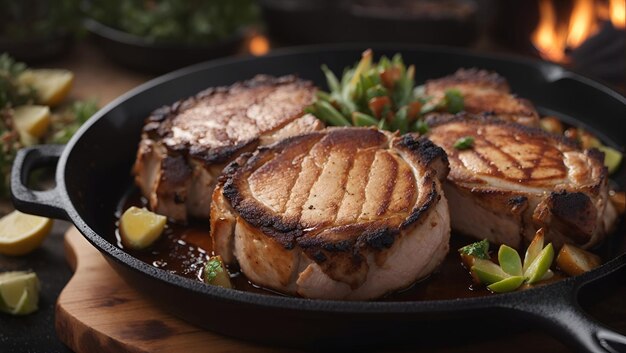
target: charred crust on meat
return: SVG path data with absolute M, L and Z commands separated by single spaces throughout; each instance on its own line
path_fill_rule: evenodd
M 463 112 L 457 114 L 441 113 L 434 113 L 427 116 L 425 120 L 428 126 L 432 129 L 439 126 L 457 122 L 470 124 L 478 126 L 485 125 L 500 125 L 512 130 L 531 136 L 535 136 L 545 138 L 562 144 L 574 149 L 579 149 L 578 143 L 574 140 L 561 135 L 551 133 L 540 128 L 523 125 L 511 122 L 505 121 L 489 114 L 474 114 Z
M 434 180 L 430 179 L 431 187 L 425 202 L 420 206 L 415 208 L 405 221 L 401 224 L 400 228 L 405 229 L 419 221 L 424 215 L 432 209 L 432 205 L 437 202 L 441 199 L 441 195 L 437 192 L 436 183 Z
M 414 134 L 407 133 L 401 137 L 398 145 L 404 147 L 418 156 L 421 163 L 426 166 L 430 165 L 433 161 L 440 160 L 446 165 L 449 163 L 446 152 L 440 147 L 436 145 L 426 137 L 423 136 L 419 137 Z
M 459 68 L 454 74 L 440 78 L 426 81 L 426 86 L 439 85 L 444 85 L 446 86 L 451 84 L 466 83 L 474 83 L 483 86 L 487 86 L 507 92 L 510 90 L 506 79 L 495 72 L 482 69 L 472 68 L 467 69 L 463 68 Z
M 357 242 L 357 244 L 361 243 L 365 243 L 369 247 L 377 250 L 381 250 L 391 248 L 394 242 L 396 237 L 399 233 L 397 229 L 385 228 L 380 229 L 376 229 L 365 231 L 362 235 Z
M 421 220 L 441 198 L 436 173 L 429 165 L 436 160 L 447 161 L 445 152 L 426 138 L 418 138 L 412 135 L 408 135 L 401 138 L 372 129 L 358 128 L 337 128 L 289 138 L 259 150 L 253 154 L 244 154 L 225 168 L 220 182 L 222 186 L 222 194 L 241 218 L 254 227 L 258 228 L 266 235 L 273 238 L 287 249 L 291 249 L 297 244 L 310 258 L 318 263 L 329 261 L 329 254 L 350 253 L 362 248 L 369 248 L 382 251 L 391 247 L 401 231 Z M 289 219 L 277 214 L 256 199 L 248 197 L 246 184 L 249 175 L 274 156 L 278 155 L 291 145 L 307 142 L 321 144 L 322 148 L 327 144 L 338 145 L 347 145 L 354 144 L 354 132 L 358 132 L 358 137 L 369 141 L 368 143 L 382 149 L 395 147 L 409 158 L 406 163 L 419 165 L 427 170 L 419 183 L 424 185 L 425 195 L 418 195 L 413 208 L 403 222 L 392 226 L 384 220 L 362 221 L 356 224 L 349 224 L 332 228 L 306 226 L 300 222 L 299 216 Z M 335 241 L 329 240 L 323 233 L 337 231 L 348 235 L 349 240 Z M 306 208 L 309 204 L 304 204 L 301 208 Z M 353 254 L 354 260 L 360 257 Z
M 162 160 L 162 170 L 163 168 L 162 180 L 168 183 L 168 185 L 177 185 L 185 183 L 188 181 L 192 174 L 192 170 L 183 156 L 177 155 L 169 155 Z
M 177 101 L 170 106 L 165 106 L 153 111 L 147 119 L 143 128 L 144 136 L 153 140 L 162 140 L 169 151 L 188 152 L 190 156 L 207 164 L 224 163 L 243 151 L 255 148 L 259 144 L 259 139 L 255 138 L 218 147 L 205 147 L 197 145 L 192 145 L 179 141 L 170 139 L 172 132 L 172 122 L 176 116 L 217 94 L 239 93 L 243 90 L 265 86 L 272 86 L 277 87 L 289 84 L 293 84 L 302 89 L 310 91 L 312 96 L 315 89 L 312 82 L 299 79 L 293 75 L 274 77 L 266 75 L 257 75 L 252 79 L 236 83 L 230 86 L 214 87 L 204 90 L 191 97 Z M 294 119 L 287 119 L 283 125 Z M 297 118 L 303 114 L 299 114 L 292 117 Z

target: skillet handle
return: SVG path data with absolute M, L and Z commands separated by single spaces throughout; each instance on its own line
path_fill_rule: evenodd
M 609 280 L 623 277 L 626 272 L 626 257 L 624 255 L 605 265 L 611 267 L 606 269 L 597 277 L 590 273 L 584 274 L 576 278 L 561 281 L 544 288 L 537 288 L 534 295 L 530 295 L 516 303 L 504 304 L 554 334 L 565 344 L 577 351 L 593 353 L 613 353 L 626 352 L 626 337 L 602 324 L 587 314 L 580 306 L 577 299 L 579 290 L 592 282 Z
M 51 167 L 56 165 L 64 149 L 65 145 L 39 145 L 25 148 L 18 151 L 14 161 L 11 173 L 11 196 L 15 208 L 26 213 L 38 215 L 47 217 L 68 220 L 68 215 L 64 207 L 65 203 L 57 183 L 52 189 L 44 191 L 37 191 L 26 187 L 29 176 L 34 169 L 47 166 Z

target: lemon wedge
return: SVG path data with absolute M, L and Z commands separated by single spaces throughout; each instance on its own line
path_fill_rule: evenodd
M 18 79 L 20 83 L 31 86 L 36 90 L 38 103 L 44 104 L 54 107 L 63 101 L 70 91 L 74 80 L 74 75 L 71 71 L 62 69 L 30 69 L 23 72 Z
M 35 139 L 40 138 L 46 133 L 51 120 L 50 110 L 48 106 L 34 105 L 25 105 L 14 108 L 13 120 L 16 128 L 21 137 L 24 135 L 34 137 Z
M 22 255 L 31 252 L 41 244 L 51 229 L 53 223 L 52 219 L 22 213 L 16 210 L 1 218 L 0 219 L 0 254 L 11 255 Z
M 23 315 L 31 313 L 37 310 L 38 306 L 40 285 L 37 275 L 33 272 L 8 272 L 0 274 L 0 311 L 16 315 Z
M 153 243 L 162 233 L 166 224 L 166 217 L 152 212 L 144 208 L 133 207 L 126 210 L 121 217 L 119 228 L 123 243 L 133 249 L 142 249 L 147 247 Z

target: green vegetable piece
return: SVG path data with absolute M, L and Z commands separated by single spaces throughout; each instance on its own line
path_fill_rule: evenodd
M 204 272 L 204 279 L 205 283 L 219 286 L 227 288 L 232 288 L 229 274 L 223 263 L 221 256 L 217 255 L 210 258 L 205 267 Z
M 501 245 L 499 249 L 498 256 L 498 260 L 502 270 L 512 276 L 522 276 L 522 264 L 520 256 L 516 250 L 506 245 Z
M 402 134 L 406 133 L 408 130 L 408 120 L 407 115 L 408 109 L 405 105 L 397 111 L 396 115 L 395 115 L 391 125 L 391 130 L 394 131 L 398 131 Z
M 474 143 L 474 138 L 470 136 L 466 136 L 458 139 L 454 144 L 454 148 L 461 150 L 465 150 L 473 147 Z
M 597 147 L 600 151 L 604 152 L 605 157 L 604 162 L 605 165 L 608 169 L 609 174 L 616 172 L 620 164 L 623 157 L 622 153 L 610 147 L 602 145 L 602 146 Z
M 414 125 L 413 130 L 414 131 L 421 133 L 419 134 L 424 134 L 428 133 L 429 129 L 429 127 L 428 125 L 425 121 L 421 120 L 417 120 Z
M 513 276 L 494 283 L 488 286 L 487 288 L 494 292 L 499 293 L 510 292 L 515 290 L 521 286 L 525 279 L 523 276 Z
M 549 243 L 539 254 L 535 260 L 531 264 L 528 268 L 524 275 L 527 279 L 527 284 L 533 284 L 541 280 L 549 269 L 551 265 L 554 258 L 554 251 L 551 243 Z
M 327 83 L 329 88 L 332 93 L 339 93 L 341 90 L 341 88 L 338 80 L 334 73 L 333 73 L 325 64 L 321 66 L 321 70 L 322 70 L 326 78 Z
M 461 93 L 458 89 L 449 89 L 445 91 L 445 97 L 446 107 L 449 113 L 458 113 L 464 109 L 464 99 Z
M 489 260 L 487 260 L 476 258 L 474 264 L 471 268 L 472 273 L 479 279 L 482 284 L 489 285 L 501 281 L 510 277 L 512 277 L 502 270 L 501 267 Z
M 316 98 L 320 100 L 329 101 L 331 101 L 331 95 L 328 93 L 324 91 L 318 90 L 316 93 Z
M 353 112 L 352 115 L 352 121 L 354 126 L 377 126 L 380 122 L 375 118 L 369 115 L 363 113 L 357 112 Z
M 479 259 L 487 260 L 491 258 L 488 256 L 489 247 L 489 243 L 487 239 L 483 239 L 482 241 L 476 242 L 465 246 L 459 249 L 458 252 L 464 255 L 473 256 Z
M 363 73 L 370 69 L 372 62 L 373 55 L 372 51 L 369 49 L 363 52 L 362 57 L 355 69 L 352 77 L 350 81 L 350 87 L 354 87 L 360 78 Z
M 368 101 L 373 98 L 378 97 L 384 96 L 388 95 L 387 89 L 385 89 L 382 85 L 378 84 L 374 86 L 367 89 L 366 93 L 366 97 Z
M 339 126 L 351 126 L 350 122 L 329 103 L 325 101 L 318 101 L 314 103 L 318 117 L 323 120 L 332 125 Z
M 385 119 L 381 119 L 379 123 L 378 124 L 378 128 L 382 130 L 389 130 L 389 126 Z
M 530 266 L 540 253 L 544 247 L 544 231 L 545 230 L 541 229 L 537 231 L 535 236 L 526 251 L 523 264 L 523 271 L 525 274 Z

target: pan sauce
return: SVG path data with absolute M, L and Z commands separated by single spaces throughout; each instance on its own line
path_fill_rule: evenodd
M 208 257 L 212 251 L 212 244 L 207 220 L 195 220 L 186 225 L 169 223 L 163 234 L 152 246 L 144 250 L 135 250 L 123 247 L 116 222 L 115 230 L 116 244 L 133 256 L 153 266 L 181 276 L 202 281 L 202 271 Z M 456 235 L 451 237 L 450 251 L 439 268 L 427 278 L 403 291 L 389 295 L 381 299 L 387 301 L 411 301 L 451 299 L 484 296 L 490 292 L 481 286 L 477 287 L 473 286 L 471 277 L 461 264 L 457 249 L 476 240 Z M 146 207 L 147 203 L 134 186 L 121 201 L 115 215 L 117 222 L 124 210 L 132 206 Z M 273 291 L 256 286 L 249 282 L 245 275 L 239 272 L 234 272 L 231 279 L 235 289 L 266 294 L 278 294 Z

